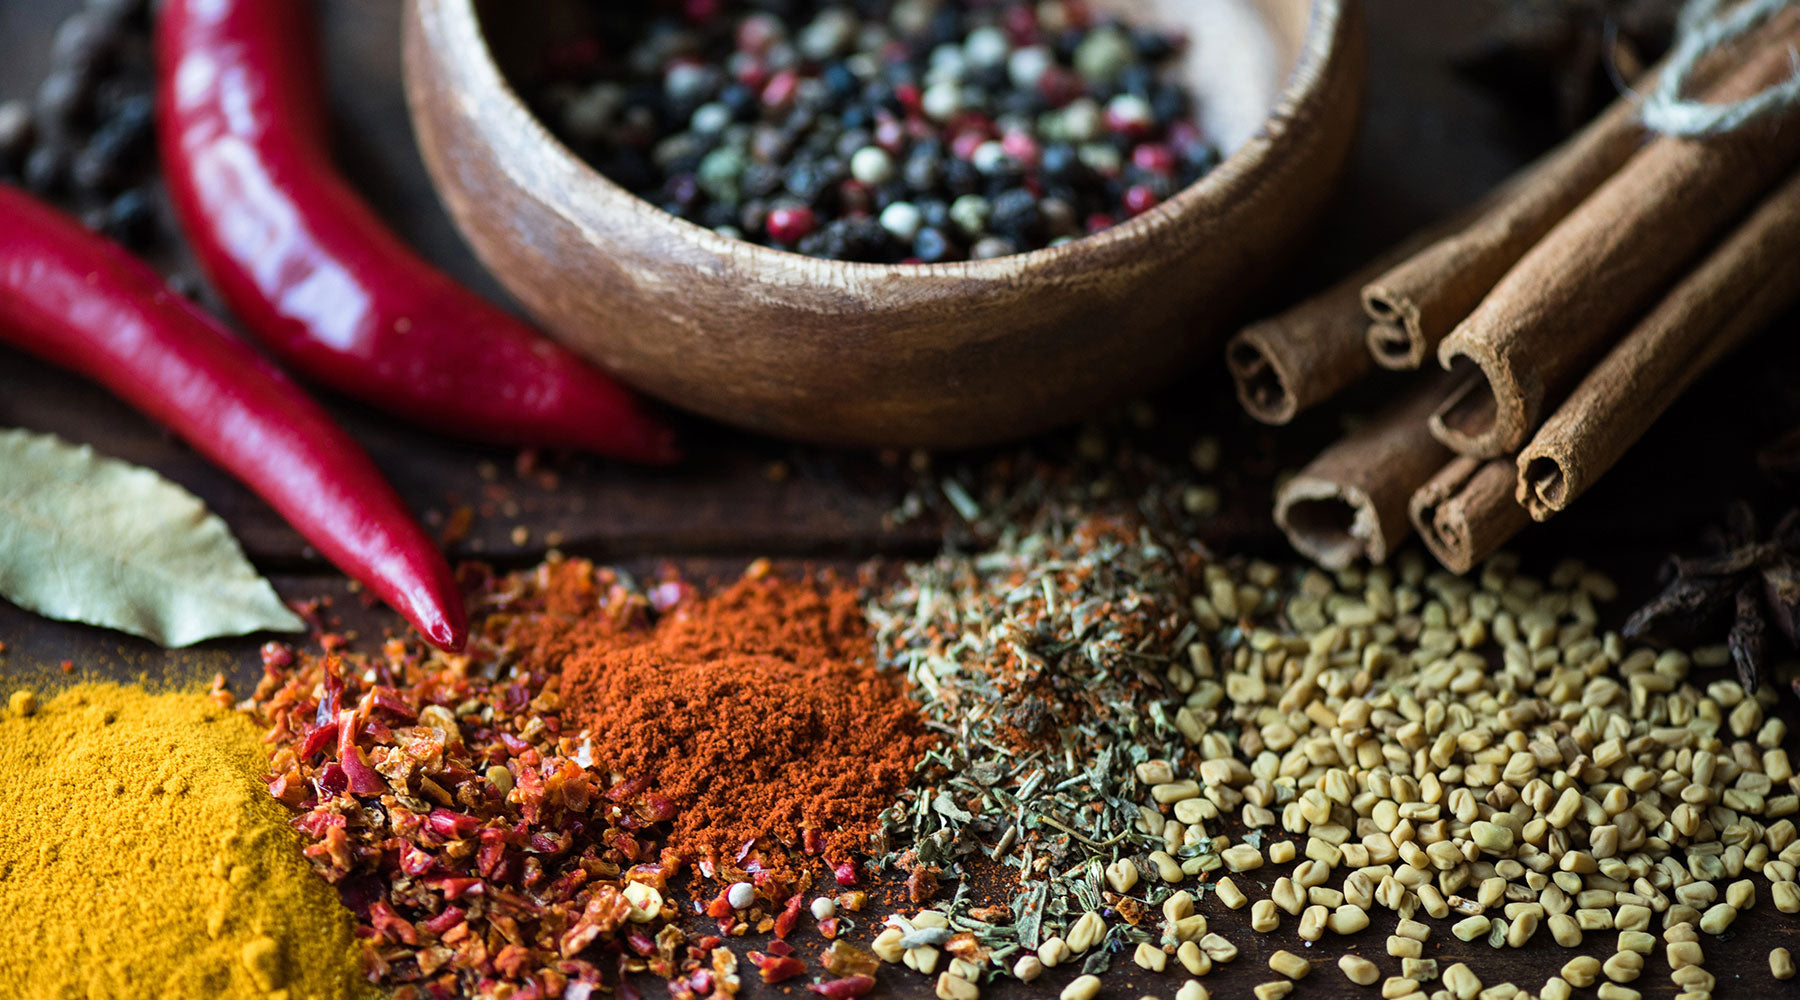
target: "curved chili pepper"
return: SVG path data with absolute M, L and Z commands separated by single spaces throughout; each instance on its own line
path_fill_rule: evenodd
M 310 0 L 167 0 L 157 16 L 158 120 L 165 179 L 183 228 L 211 279 L 237 317 L 288 366 L 319 383 L 428 428 L 497 443 L 576 448 L 630 460 L 664 464 L 677 458 L 672 433 L 645 413 L 634 396 L 569 351 L 455 282 L 409 249 L 335 170 Z
M 361 447 L 294 383 L 208 314 L 169 289 L 154 271 L 122 249 L 15 189 L 0 184 L 0 340 L 92 379 L 175 433 L 255 491 L 328 559 L 395 608 L 435 645 L 455 650 L 465 643 L 467 627 L 462 599 L 448 563 Z

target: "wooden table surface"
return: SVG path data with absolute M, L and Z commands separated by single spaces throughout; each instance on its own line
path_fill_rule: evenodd
M 531 565 L 552 543 L 569 552 L 642 567 L 671 561 L 699 579 L 734 574 L 751 558 L 849 565 L 876 555 L 900 558 L 930 553 L 941 543 L 940 525 L 929 518 L 896 526 L 889 517 L 914 481 L 905 458 L 794 446 L 684 420 L 691 459 L 678 470 L 647 472 L 580 458 L 547 458 L 521 473 L 516 453 L 449 443 L 335 400 L 330 404 L 430 524 L 467 505 L 479 515 L 452 555 L 510 567 Z M 1515 108 L 1455 74 L 1450 58 L 1472 50 L 1491 31 L 1499 1 L 1371 0 L 1373 78 L 1363 140 L 1341 198 L 1310 249 L 1272 282 L 1271 304 L 1294 299 L 1382 245 L 1478 196 L 1537 152 Z M 1528 556 L 1580 555 L 1620 574 L 1631 591 L 1644 592 L 1662 555 L 1693 540 L 1733 496 L 1781 499 L 1753 470 L 1754 449 L 1800 418 L 1793 387 L 1795 340 L 1777 333 L 1707 379 L 1610 479 L 1566 516 L 1520 542 Z M 195 492 L 226 519 L 253 559 L 288 599 L 331 595 L 346 625 L 371 635 L 394 626 L 390 615 L 362 607 L 337 575 L 263 504 L 161 430 L 84 382 L 0 347 L 0 425 L 52 432 L 161 472 Z M 468 254 L 435 199 L 414 149 L 398 80 L 398 4 L 392 0 L 326 0 L 325 14 L 342 159 L 355 180 L 405 236 L 453 273 L 498 298 L 498 290 Z M 1154 400 L 1160 420 L 1152 437 L 1175 450 L 1203 431 L 1224 439 L 1233 488 L 1210 539 L 1223 551 L 1280 552 L 1266 513 L 1274 472 L 1296 466 L 1333 433 L 1336 417 L 1317 414 L 1279 433 L 1252 426 L 1237 413 L 1218 363 L 1188 374 Z M 221 642 L 175 654 L 100 630 L 44 622 L 0 600 L 0 678 L 30 678 L 70 660 L 81 670 L 117 677 L 229 674 L 246 691 L 256 676 L 256 639 Z M 1778 943 L 1800 952 L 1800 922 L 1764 906 L 1707 951 L 1723 997 L 1796 987 L 1769 979 L 1765 956 Z M 0 99 L 29 94 L 44 71 L 48 36 L 76 0 L 0 3 Z M 1444 932 L 1426 950 L 1446 963 L 1466 958 L 1490 985 L 1507 979 L 1534 991 L 1570 955 L 1542 934 L 1520 953 L 1461 945 Z M 1266 954 L 1281 946 L 1306 954 L 1290 926 L 1268 937 L 1249 934 L 1246 917 L 1219 917 L 1246 953 L 1206 980 L 1215 997 L 1237 997 L 1267 978 Z M 1119 957 L 1106 996 L 1171 995 L 1178 979 L 1119 975 Z M 1350 990 L 1335 969 L 1321 968 L 1296 995 L 1335 996 Z M 1675 993 L 1659 958 L 1635 986 L 1651 997 Z M 925 979 L 896 973 L 884 981 L 895 996 L 929 995 Z M 936 457 L 937 472 L 977 467 L 997 452 Z M 1379 926 L 1353 940 L 1349 950 L 1380 959 Z M 1040 454 L 1066 452 L 1072 435 L 1061 432 L 1031 443 Z M 1012 984 L 991 995 L 1040 994 L 1066 977 L 1048 977 L 1029 991 Z

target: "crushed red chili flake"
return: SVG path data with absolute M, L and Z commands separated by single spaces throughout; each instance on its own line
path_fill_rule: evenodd
M 499 578 L 477 568 L 464 572 L 475 620 L 468 652 L 448 655 L 411 640 L 390 640 L 374 655 L 332 642 L 321 652 L 271 645 L 263 650 L 264 677 L 248 707 L 266 726 L 273 751 L 269 793 L 296 811 L 293 825 L 309 839 L 304 853 L 358 917 L 368 978 L 393 988 L 396 1000 L 586 997 L 610 986 L 630 997 L 629 972 L 665 977 L 675 997 L 729 997 L 738 991 L 737 959 L 718 937 L 690 938 L 663 920 L 676 912 L 660 896 L 688 861 L 699 861 L 703 877 L 754 882 L 767 925 L 782 935 L 795 931 L 808 878 L 855 882 L 853 862 L 930 741 L 909 700 L 869 663 L 873 649 L 853 591 L 830 584 L 785 582 L 760 571 L 712 598 L 673 578 L 643 591 L 588 562 L 556 559 L 532 571 Z M 767 983 L 800 976 L 806 967 L 779 939 L 749 957 Z M 824 984 L 826 996 L 861 996 L 866 973 Z

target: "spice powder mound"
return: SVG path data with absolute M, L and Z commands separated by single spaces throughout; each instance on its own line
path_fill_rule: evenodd
M 767 852 L 760 866 L 778 866 L 794 847 L 834 862 L 842 876 L 852 853 L 866 853 L 882 812 L 894 802 L 932 742 L 914 706 L 894 679 L 874 669 L 872 640 L 853 590 L 828 579 L 797 583 L 754 573 L 714 596 L 681 600 L 648 630 L 622 630 L 602 615 L 577 619 L 561 642 L 544 647 L 562 655 L 562 692 L 568 714 L 591 733 L 597 757 L 671 801 L 674 815 L 668 847 L 706 867 L 758 867 L 745 861 L 759 848 Z M 582 576 L 565 574 L 560 586 L 581 587 Z

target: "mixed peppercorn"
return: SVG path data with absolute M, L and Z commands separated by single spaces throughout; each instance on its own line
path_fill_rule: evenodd
M 61 23 L 50 45 L 51 69 L 32 98 L 21 97 L 0 101 L 0 182 L 19 182 L 40 196 L 61 198 L 78 210 L 87 226 L 138 249 L 156 240 L 163 231 L 154 196 L 152 62 L 148 40 L 148 4 L 143 0 L 92 0 Z
M 1100 15 L 1083 0 L 980 2 L 976 0 L 743 1 L 592 5 L 589 33 L 558 41 L 546 56 L 539 108 L 569 144 L 619 184 L 674 214 L 727 235 L 823 258 L 885 263 L 995 258 L 1066 242 L 1151 210 L 1206 173 L 1220 156 L 1195 120 L 1193 96 L 1168 73 L 1184 39 Z

